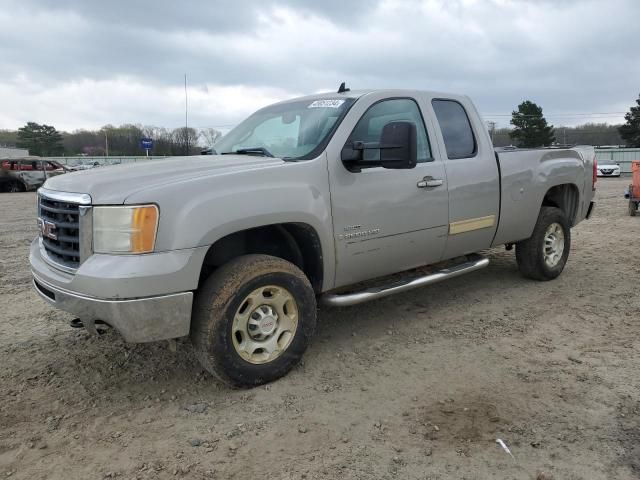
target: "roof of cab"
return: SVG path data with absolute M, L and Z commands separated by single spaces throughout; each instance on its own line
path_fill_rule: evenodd
M 364 89 L 360 90 L 350 90 L 341 93 L 335 92 L 328 92 L 313 94 L 305 96 L 291 98 L 275 104 L 282 104 L 301 101 L 310 101 L 326 99 L 352 98 L 356 99 L 368 94 L 375 93 L 386 93 L 390 96 L 401 96 L 405 95 L 409 96 L 417 94 L 427 94 L 434 97 L 450 98 L 452 99 L 469 98 L 465 95 L 458 94 L 412 89 Z

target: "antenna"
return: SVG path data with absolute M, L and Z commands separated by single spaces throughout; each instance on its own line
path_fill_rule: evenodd
M 344 93 L 350 91 L 350 88 L 348 88 L 347 89 L 345 81 L 344 83 L 343 81 L 340 85 L 338 90 L 337 93 Z

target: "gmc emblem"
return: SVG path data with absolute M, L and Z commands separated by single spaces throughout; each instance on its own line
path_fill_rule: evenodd
M 56 226 L 54 223 L 40 219 L 38 221 L 40 228 L 40 232 L 42 236 L 53 240 L 57 240 Z

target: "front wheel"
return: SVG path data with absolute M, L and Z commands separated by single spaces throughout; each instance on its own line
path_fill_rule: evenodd
M 12 193 L 25 192 L 26 190 L 25 186 L 21 183 L 17 181 L 14 181 L 10 183 L 9 188 L 9 192 Z
M 636 215 L 638 208 L 638 202 L 637 202 L 630 200 L 629 201 L 629 205 L 628 207 L 630 216 L 636 216 Z
M 316 323 L 316 302 L 314 292 L 305 274 L 293 264 L 279 258 L 265 255 L 245 255 L 232 260 L 215 271 L 205 282 L 196 295 L 192 319 L 190 336 L 197 356 L 205 369 L 227 384 L 240 387 L 251 387 L 272 381 L 285 375 L 299 362 L 314 332 Z
M 561 274 L 567 261 L 570 249 L 570 230 L 569 223 L 563 211 L 555 207 L 542 207 L 539 214 L 532 236 L 529 239 L 516 243 L 516 259 L 520 272 L 526 277 L 541 281 L 552 280 Z

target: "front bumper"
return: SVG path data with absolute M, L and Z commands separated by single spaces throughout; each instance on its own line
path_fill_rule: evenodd
M 49 260 L 37 237 L 32 244 L 29 258 L 36 292 L 47 302 L 80 318 L 87 329 L 95 333 L 95 324 L 98 319 L 114 328 L 129 342 L 146 342 L 181 337 L 189 334 L 193 296 L 193 291 L 197 289 L 200 270 L 207 248 L 203 247 L 143 255 L 90 255 L 75 272 L 63 271 Z
M 621 171 L 619 170 L 614 170 L 610 171 L 608 170 L 604 172 L 599 170 L 597 172 L 597 176 L 600 177 L 620 177 L 621 175 Z
M 50 284 L 40 278 L 34 272 L 33 277 L 33 284 L 36 291 L 44 300 L 56 307 L 79 317 L 88 331 L 96 333 L 95 323 L 98 319 L 117 330 L 127 342 L 139 343 L 180 337 L 188 335 L 189 331 L 193 293 L 188 292 L 152 297 L 127 300 L 106 300 L 81 295 L 61 289 Z

